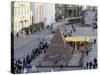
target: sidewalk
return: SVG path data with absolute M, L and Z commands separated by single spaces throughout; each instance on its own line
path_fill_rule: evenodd
M 89 53 L 88 56 L 84 56 L 83 62 L 91 62 L 92 61 L 93 63 L 94 58 L 97 58 L 97 43 L 95 44 L 93 44 L 92 49 Z
M 85 36 L 94 37 L 95 36 L 96 38 L 97 34 L 97 29 L 93 30 L 92 29 L 91 27 L 84 27 L 78 26 L 75 24 L 74 26 L 76 30 L 76 32 L 73 32 L 72 35 L 75 36 Z M 67 31 L 73 30 L 72 29 L 71 25 L 67 25 L 66 27 Z
M 14 54 L 15 58 L 17 58 L 21 57 L 22 58 L 31 53 L 32 49 L 37 48 L 39 43 L 41 39 L 45 38 L 50 40 L 53 36 L 49 30 L 42 30 L 41 32 L 37 32 L 30 35 L 25 35 L 25 38 L 21 37 L 23 36 L 19 37 L 15 37 L 14 40 Z M 39 41 L 39 39 L 40 39 L 40 40 Z

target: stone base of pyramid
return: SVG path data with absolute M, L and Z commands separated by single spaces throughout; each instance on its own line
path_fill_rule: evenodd
M 62 58 L 59 59 L 58 64 L 55 65 L 56 66 L 61 66 L 59 65 L 68 66 L 82 66 L 80 65 L 81 57 L 81 53 L 77 54 L 79 53 L 75 54 L 77 53 L 73 54 L 68 57 L 67 56 L 65 60 L 65 58 L 60 59 Z M 48 60 L 44 60 L 44 58 L 41 62 L 41 66 L 54 66 L 54 60 L 53 62 L 52 59 L 48 58 Z M 63 56 L 63 55 L 62 54 L 62 56 Z M 51 55 L 51 57 L 52 57 L 52 56 Z M 45 56 L 45 58 L 46 58 L 46 57 Z
M 41 66 L 54 66 L 54 64 L 52 61 L 42 61 Z M 63 61 L 61 61 L 56 65 L 55 66 L 60 66 L 62 64 L 64 66 L 69 66 Z
M 81 59 L 82 54 L 80 53 L 77 53 L 73 54 L 71 59 L 68 63 L 68 66 L 80 66 L 82 60 Z
M 61 60 L 57 62 L 59 63 L 55 65 L 56 66 L 61 66 L 59 65 L 68 66 L 81 66 L 80 63 L 80 61 L 81 55 L 73 54 L 71 58 L 69 58 L 71 59 L 67 61 L 65 60 Z M 55 66 L 54 65 L 54 61 L 53 63 L 53 61 L 48 61 L 50 60 L 44 61 L 44 59 L 41 63 L 41 66 Z

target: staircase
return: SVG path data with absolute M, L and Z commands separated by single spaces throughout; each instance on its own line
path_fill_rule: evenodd
M 85 24 L 89 25 L 93 25 L 91 24 L 95 21 L 96 13 L 95 11 L 86 11 L 84 15 Z

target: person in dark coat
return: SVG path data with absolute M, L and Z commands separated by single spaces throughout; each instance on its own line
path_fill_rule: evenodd
M 19 58 L 18 61 L 16 63 L 17 69 L 17 73 L 21 73 L 22 67 L 22 63 Z
M 16 36 L 19 37 L 19 33 L 17 32 Z
M 93 65 L 93 69 L 96 69 L 96 67 L 94 63 Z
M 27 57 L 27 64 L 29 64 L 30 66 L 31 60 L 31 59 L 29 55 Z
M 18 65 L 19 73 L 21 73 L 22 67 L 22 65 L 20 64 Z
M 94 63 L 97 63 L 97 59 L 95 57 L 94 59 Z
M 88 61 L 86 64 L 86 69 L 88 69 L 89 65 Z
M 36 55 L 35 49 L 33 49 L 32 52 L 32 58 L 34 59 Z
M 89 62 L 89 69 L 92 69 L 93 64 L 91 63 L 93 62 Z
M 61 69 L 63 69 L 63 65 L 61 63 L 60 68 Z
M 25 57 L 23 60 L 23 69 L 24 69 L 26 62 Z
M 97 67 L 97 60 L 98 59 L 94 58 L 94 63 L 96 69 Z
M 96 43 L 96 39 L 94 39 L 94 45 Z

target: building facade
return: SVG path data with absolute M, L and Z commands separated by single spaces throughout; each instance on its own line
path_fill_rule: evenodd
M 41 3 L 37 2 L 33 3 L 32 4 L 32 11 L 33 19 L 33 23 L 35 23 L 44 22 L 45 26 L 52 24 L 54 21 L 55 23 L 55 4 L 46 3 L 42 3 L 41 1 Z
M 47 3 L 43 4 L 45 5 L 44 8 L 44 21 L 46 26 L 48 26 L 49 24 L 49 26 L 54 23 L 55 23 L 55 4 Z
M 63 19 L 64 18 L 69 19 L 73 18 L 71 19 L 75 18 L 79 18 L 81 15 L 82 10 L 82 6 L 74 5 L 60 4 L 56 4 L 55 6 L 56 12 L 55 16 L 56 18 L 56 22 L 58 20 L 59 22 L 59 19 Z
M 12 32 L 16 33 L 21 31 L 24 27 L 27 27 L 32 24 L 32 12 L 30 6 L 31 6 L 30 2 L 20 1 L 15 1 L 11 2 L 11 22 Z
M 36 23 L 43 22 L 44 16 L 44 3 L 43 3 L 35 2 L 37 3 L 32 3 L 32 11 L 33 21 L 32 19 L 33 23 Z

